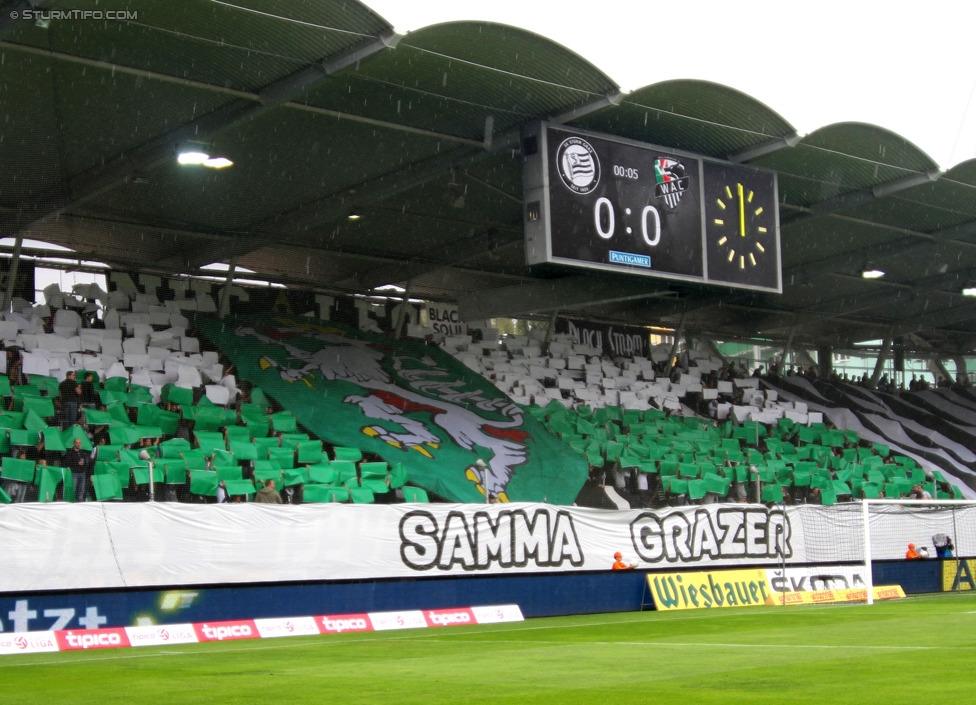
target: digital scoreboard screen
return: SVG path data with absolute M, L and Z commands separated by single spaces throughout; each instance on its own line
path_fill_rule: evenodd
M 776 292 L 782 292 L 776 173 L 659 147 L 538 122 L 523 134 L 526 253 L 528 264 L 551 263 Z

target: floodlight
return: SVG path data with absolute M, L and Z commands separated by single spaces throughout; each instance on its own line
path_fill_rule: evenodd
M 210 155 L 201 151 L 190 149 L 191 150 L 182 151 L 178 154 L 177 159 L 178 163 L 182 165 L 199 165 L 203 164 L 210 159 Z
M 229 167 L 233 165 L 233 162 L 225 157 L 213 157 L 205 160 L 202 164 L 206 167 L 217 169 L 221 169 Z

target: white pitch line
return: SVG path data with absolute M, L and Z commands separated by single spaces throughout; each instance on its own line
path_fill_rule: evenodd
M 738 643 L 704 642 L 633 641 L 589 641 L 581 642 L 504 640 L 465 640 L 465 643 L 493 644 L 508 643 L 523 645 L 560 645 L 571 646 L 582 643 L 589 645 L 612 646 L 625 646 L 629 647 L 642 646 L 692 648 L 712 647 L 717 648 L 746 648 L 777 649 L 785 648 L 802 649 L 828 649 L 832 650 L 853 649 L 860 651 L 865 649 L 882 650 L 930 650 L 967 648 L 972 649 L 976 646 L 913 646 L 845 644 L 786 644 L 778 643 L 760 644 Z M 433 637 L 427 641 L 443 642 L 454 641 Z
M 876 646 L 854 645 L 845 646 L 829 645 L 753 644 L 664 642 L 600 642 L 588 642 L 588 644 L 693 648 L 709 647 L 722 648 L 790 648 L 906 650 L 972 649 L 976 646 L 896 646 L 884 645 Z M 492 634 L 532 631 L 561 630 L 638 623 L 648 619 L 624 619 L 597 622 L 527 626 L 525 621 L 509 627 L 491 629 Z M 190 651 L 154 651 L 143 653 L 129 649 L 112 654 L 99 650 L 104 655 L 94 656 L 94 652 L 71 651 L 63 653 L 92 654 L 85 662 L 116 661 L 131 659 L 189 655 Z M 310 646 L 307 641 L 269 643 L 269 640 L 256 640 L 249 642 L 239 642 L 241 647 L 225 647 L 220 653 L 267 651 Z M 390 641 L 417 641 L 421 640 L 448 641 L 430 630 L 419 629 L 406 633 L 387 632 Z M 679 621 L 744 616 L 742 612 L 721 612 L 709 610 L 706 614 L 669 615 L 672 621 Z M 0 656 L 0 669 L 65 664 L 63 659 L 30 663 L 10 662 Z M 315 647 L 333 647 L 377 641 L 377 639 L 352 639 L 332 640 L 325 638 Z M 961 611 L 949 613 L 932 613 L 941 615 L 952 614 L 976 615 L 976 611 Z M 497 640 L 466 640 L 481 643 L 507 643 Z M 538 644 L 567 644 L 561 641 L 545 641 Z M 808 607 L 837 608 L 835 604 Z M 511 640 L 511 643 L 525 644 L 527 642 Z M 636 614 L 651 615 L 649 611 Z M 383 632 L 370 632 L 375 635 Z M 494 625 L 479 625 L 489 627 Z
M 868 645 L 758 644 L 707 642 L 626 641 L 586 641 L 587 645 L 668 648 L 684 648 L 805 649 L 904 651 L 921 651 L 945 649 L 976 649 L 976 646 L 914 646 Z M 190 655 L 190 651 L 138 652 L 127 651 L 111 654 L 103 652 L 98 657 L 92 652 L 76 652 L 65 653 L 92 654 L 89 658 L 83 659 L 85 663 L 127 660 L 134 659 Z M 312 646 L 307 642 L 270 644 L 266 642 L 255 641 L 255 643 L 235 648 L 229 647 L 222 649 L 219 653 L 232 653 L 266 651 Z M 542 641 L 471 639 L 464 642 L 489 645 L 506 643 L 522 645 L 569 646 L 565 641 Z M 27 663 L 0 662 L 0 669 L 56 665 L 64 665 L 65 659 Z M 313 646 L 335 647 L 376 641 L 374 638 L 336 641 L 324 641 Z M 408 640 L 415 641 L 422 639 L 432 642 L 452 642 L 456 640 L 426 635 L 401 635 L 396 640 L 401 641 Z

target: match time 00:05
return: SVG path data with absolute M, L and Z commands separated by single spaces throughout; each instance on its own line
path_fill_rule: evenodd
M 615 177 L 636 180 L 639 178 L 639 173 L 637 168 L 627 167 L 619 165 L 613 165 L 612 172 Z

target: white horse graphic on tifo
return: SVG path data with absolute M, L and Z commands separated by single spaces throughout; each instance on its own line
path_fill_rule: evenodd
M 449 435 L 455 444 L 467 450 L 474 450 L 476 446 L 489 449 L 493 455 L 486 462 L 479 461 L 465 468 L 465 476 L 491 501 L 508 502 L 506 488 L 515 468 L 526 462 L 525 433 L 517 428 L 524 422 L 521 413 L 515 405 L 509 405 L 510 417 L 507 421 L 488 421 L 477 413 L 452 402 L 428 397 L 395 384 L 381 364 L 384 354 L 366 341 L 346 338 L 340 335 L 289 328 L 268 329 L 270 336 L 251 327 L 242 327 L 235 330 L 238 337 L 253 337 L 270 345 L 278 346 L 301 366 L 286 367 L 267 357 L 260 358 L 263 369 L 276 368 L 284 381 L 305 383 L 311 387 L 310 375 L 317 374 L 330 381 L 348 381 L 365 389 L 369 393 L 348 395 L 343 402 L 357 404 L 366 417 L 396 424 L 400 430 L 393 430 L 377 424 L 363 427 L 361 432 L 406 452 L 414 451 L 428 458 L 438 449 L 441 439 L 424 421 L 409 417 L 407 413 L 421 411 L 430 413 L 432 422 Z M 312 353 L 290 344 L 286 340 L 298 336 L 315 339 L 324 346 Z M 436 365 L 429 357 L 420 361 L 432 369 Z

